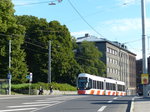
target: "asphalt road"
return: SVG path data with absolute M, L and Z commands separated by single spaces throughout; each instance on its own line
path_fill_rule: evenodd
M 65 95 L 51 96 L 53 95 L 45 96 L 40 95 L 38 96 L 18 96 L 14 95 L 16 96 L 0 96 L 0 112 L 130 112 L 130 109 L 132 97 L 128 96 L 123 97 L 117 96 L 102 96 L 84 95 Z

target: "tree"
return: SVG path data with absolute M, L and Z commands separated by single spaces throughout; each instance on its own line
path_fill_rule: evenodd
M 0 69 L 1 67 L 0 74 L 0 78 L 7 78 L 8 70 L 9 70 L 8 65 L 8 57 L 9 55 L 8 50 L 8 46 L 9 40 L 12 40 L 12 44 L 11 63 L 11 69 L 10 69 L 12 76 L 12 82 L 15 83 L 19 83 L 26 82 L 26 78 L 27 70 L 28 72 L 27 66 L 25 62 L 25 54 L 24 50 L 21 49 L 21 45 L 22 45 L 24 41 L 24 37 L 25 29 L 23 26 L 19 25 L 16 24 L 16 19 L 14 15 L 15 10 L 13 9 L 13 5 L 11 2 L 11 0 L 1 0 L 0 3 L 0 38 Z
M 47 82 L 48 64 L 48 51 L 49 31 L 47 30 L 48 28 L 48 21 L 47 23 L 46 19 L 41 19 L 43 18 L 38 19 L 38 18 L 34 16 L 29 16 L 25 15 L 23 16 L 16 16 L 17 20 L 17 23 L 23 25 L 26 29 L 25 41 L 23 47 L 25 50 L 27 56 L 26 57 L 27 64 L 29 68 L 29 71 L 33 73 L 33 82 Z
M 81 69 L 80 67 L 74 58 L 73 43 L 72 36 L 71 38 L 70 33 L 65 25 L 60 25 L 60 23 L 56 21 L 53 21 L 49 23 L 50 28 L 51 26 L 51 31 L 55 31 L 56 32 L 51 35 L 52 45 L 52 67 L 53 65 L 52 75 L 55 81 L 62 83 L 66 83 L 75 84 L 77 74 L 79 74 Z
M 104 63 L 99 59 L 102 57 L 102 53 L 97 49 L 94 43 L 85 41 L 81 43 L 80 42 L 78 49 L 77 48 L 76 59 L 77 61 L 80 65 L 86 74 L 87 73 L 101 76 L 105 76 L 105 67 Z
M 50 39 L 51 41 L 51 49 L 52 55 L 51 53 L 52 61 L 51 59 L 52 72 L 51 70 L 52 76 L 52 81 L 59 82 L 63 83 L 61 82 L 71 83 L 71 84 L 75 83 L 75 78 L 76 76 L 79 72 L 80 68 L 78 64 L 74 58 L 73 45 L 72 39 L 70 35 L 70 33 L 65 25 L 61 25 L 58 21 L 53 21 L 48 23 L 45 19 L 38 19 L 37 17 L 31 16 L 17 16 L 18 24 L 20 24 L 26 27 L 25 45 L 24 43 L 24 45 L 27 56 L 27 63 L 29 67 L 29 70 L 34 74 L 33 78 L 34 82 L 39 82 L 39 81 L 43 82 L 47 82 L 48 64 L 48 43 Z M 71 69 L 76 68 L 76 71 Z

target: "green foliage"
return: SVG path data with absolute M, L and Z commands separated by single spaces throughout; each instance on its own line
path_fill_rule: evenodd
M 25 35 L 26 43 L 24 44 L 27 57 L 27 63 L 29 67 L 29 72 L 30 70 L 33 74 L 33 81 L 36 82 L 40 81 L 41 82 L 47 82 L 47 78 L 48 56 L 48 43 L 50 39 L 51 41 L 51 53 L 52 62 L 51 60 L 52 70 L 52 80 L 61 83 L 66 83 L 75 84 L 76 76 L 76 74 L 80 73 L 80 68 L 78 64 L 74 58 L 73 45 L 72 39 L 68 30 L 65 25 L 61 25 L 58 21 L 53 21 L 49 23 L 44 19 L 38 19 L 37 17 L 31 16 L 17 16 L 18 24 L 20 24 L 26 27 L 26 37 Z M 28 44 L 30 42 L 35 44 L 35 45 L 39 44 L 43 48 L 29 44 Z M 75 70 L 72 69 L 75 68 Z
M 70 85 L 65 83 L 64 84 L 62 83 L 63 84 L 57 83 L 52 82 L 51 84 L 39 82 L 40 83 L 35 83 L 31 85 L 31 88 L 34 89 L 38 90 L 41 85 L 44 90 L 49 90 L 49 88 L 52 84 L 53 87 L 53 90 L 68 91 L 76 91 L 76 87 Z M 29 88 L 29 84 L 27 83 L 23 83 L 25 84 L 12 84 L 12 91 L 23 90 L 28 90 Z
M 83 72 L 91 74 L 93 74 L 101 76 L 106 76 L 104 75 L 105 71 L 105 67 L 104 63 L 99 59 L 102 57 L 102 53 L 96 48 L 94 43 L 85 41 L 81 43 L 81 45 L 80 43 L 78 48 L 77 50 L 76 59 L 77 61 L 81 66 L 84 71 Z
M 26 77 L 31 71 L 33 74 L 33 82 L 47 82 L 48 64 L 48 46 L 49 48 L 48 42 L 51 41 L 51 65 L 52 81 L 62 83 L 68 83 L 72 85 L 76 85 L 76 78 L 79 73 L 84 72 L 95 74 L 102 76 L 104 75 L 105 68 L 103 63 L 99 60 L 102 55 L 95 47 L 94 44 L 90 43 L 83 42 L 79 48 L 78 47 L 75 38 L 71 37 L 70 33 L 68 29 L 65 25 L 61 25 L 58 21 L 47 22 L 46 19 L 34 17 L 35 16 L 26 16 L 28 15 L 20 16 L 14 16 L 14 12 L 13 5 L 10 0 L 1 0 L 0 3 L 0 43 L 0 67 L 1 69 L 0 74 L 1 74 L 0 78 L 6 78 L 9 70 L 11 71 L 12 77 L 12 83 L 16 84 L 21 83 L 26 83 L 27 81 Z M 8 44 L 9 40 L 12 40 L 11 64 L 11 69 L 8 68 L 8 60 L 9 56 L 8 49 L 9 49 Z M 39 85 L 43 85 L 46 89 L 50 86 L 42 83 L 38 83 L 37 85 L 32 84 L 33 88 L 38 88 Z M 53 85 L 58 89 L 65 89 L 66 85 L 61 86 L 61 85 L 57 86 Z M 76 49 L 78 48 L 77 61 L 75 57 L 74 49 Z M 24 88 L 28 88 L 28 85 L 24 86 Z
M 1 36 L 0 43 L 0 67 L 1 69 L 0 74 L 1 74 L 0 78 L 6 78 L 8 73 L 9 68 L 8 67 L 8 59 L 9 55 L 8 50 L 9 44 L 8 46 L 9 40 L 12 40 L 12 44 L 11 61 L 11 69 L 10 69 L 12 76 L 12 82 L 15 83 L 21 83 L 26 82 L 26 80 L 24 76 L 28 73 L 26 72 L 28 71 L 27 66 L 25 62 L 25 54 L 24 50 L 21 49 L 21 46 L 24 42 L 24 37 L 25 29 L 23 26 L 19 25 L 16 24 L 16 19 L 14 15 L 14 12 L 13 5 L 10 0 L 1 0 L 0 3 L 0 32 Z

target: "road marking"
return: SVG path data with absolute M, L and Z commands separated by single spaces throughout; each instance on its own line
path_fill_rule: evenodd
M 103 106 L 96 112 L 101 112 L 108 106 Z
M 44 103 L 57 103 L 59 101 L 52 101 L 50 102 L 47 101 L 43 102 L 31 102 L 21 103 L 24 104 L 38 104 L 41 103 L 39 104 Z
M 23 108 L 21 109 L 17 109 L 5 110 L 0 110 L 0 112 L 7 112 L 16 111 L 14 112 L 19 111 L 23 110 L 21 111 L 26 110 L 33 110 L 37 108 Z
M 37 97 L 39 96 L 35 95 L 31 96 L 33 95 L 29 96 L 20 95 L 16 95 L 14 96 L 10 96 L 2 98 L 0 96 L 0 99 L 9 99 L 20 98 L 33 97 Z
M 114 102 L 112 101 L 108 101 L 108 103 Z
M 119 97 L 115 97 L 112 99 L 117 99 Z
M 131 105 L 130 112 L 134 112 L 134 101 L 136 97 L 133 97 L 132 100 Z
M 45 108 L 47 108 L 51 106 L 56 105 L 60 103 L 64 103 L 62 102 L 57 102 L 59 103 L 52 104 L 38 109 L 31 111 L 29 112 L 33 112 L 44 109 Z
M 38 105 L 26 105 L 14 106 L 7 106 L 8 108 L 12 108 L 25 107 L 30 107 L 37 106 L 35 107 L 40 106 L 44 106 L 49 105 L 51 104 L 42 104 Z

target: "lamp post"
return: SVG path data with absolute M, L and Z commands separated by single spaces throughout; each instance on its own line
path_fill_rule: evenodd
M 9 95 L 11 95 L 11 71 L 10 73 L 11 65 L 11 40 L 9 40 L 9 70 L 8 74 L 9 86 Z
M 141 0 L 141 8 L 142 22 L 142 49 L 143 61 L 142 65 L 143 69 L 143 74 L 147 74 L 148 73 L 147 68 L 147 42 L 146 44 L 147 40 L 145 27 L 146 23 L 145 25 L 146 21 L 145 23 L 146 18 L 145 20 L 146 16 L 146 15 L 145 11 L 146 13 L 145 8 L 145 0 Z M 143 96 L 146 97 L 147 95 L 147 85 L 144 84 L 143 87 Z
M 48 59 L 48 83 L 51 83 L 51 41 L 49 41 L 49 46 Z

